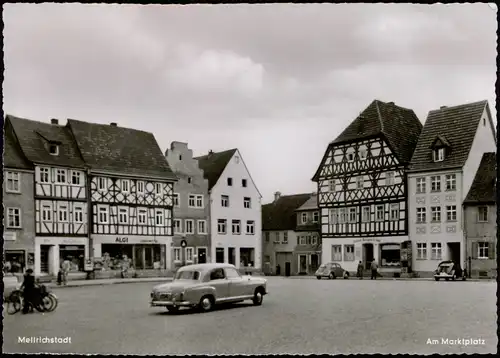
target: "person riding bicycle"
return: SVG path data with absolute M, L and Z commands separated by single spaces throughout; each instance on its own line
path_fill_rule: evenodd
M 33 270 L 29 268 L 24 276 L 24 280 L 21 286 L 21 288 L 23 291 L 24 300 L 23 311 L 24 314 L 29 313 L 30 309 L 30 305 L 37 306 L 39 302 L 39 293 L 36 287 L 35 282 L 35 278 L 33 275 Z

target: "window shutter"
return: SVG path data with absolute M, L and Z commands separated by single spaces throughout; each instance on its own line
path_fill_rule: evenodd
M 495 250 L 496 248 L 495 241 L 490 241 L 492 242 L 488 242 L 488 253 L 489 259 L 495 259 Z
M 472 243 L 471 255 L 472 259 L 477 259 L 478 257 L 478 242 L 474 241 Z

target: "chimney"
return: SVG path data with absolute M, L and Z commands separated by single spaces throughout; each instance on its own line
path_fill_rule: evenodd
M 390 105 L 394 106 L 396 104 L 393 102 L 388 102 L 388 105 Z
M 440 109 L 444 109 L 448 107 L 446 106 L 441 106 Z
M 211 150 L 209 150 L 208 155 L 209 158 L 213 153 L 213 151 Z
M 278 201 L 278 200 L 281 196 L 281 192 L 278 191 L 274 193 L 274 202 Z
M 117 123 L 115 122 L 111 122 L 110 125 L 111 126 L 117 127 Z
M 59 124 L 58 119 L 56 119 L 52 118 L 51 120 L 51 124 L 56 125 L 58 125 Z

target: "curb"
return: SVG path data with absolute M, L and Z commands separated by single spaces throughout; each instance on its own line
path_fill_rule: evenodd
M 68 285 L 64 285 L 60 286 L 61 285 L 53 284 L 47 285 L 49 288 L 56 289 L 70 288 L 75 287 L 96 286 L 100 286 L 120 284 L 144 283 L 149 283 L 149 282 L 153 283 L 162 282 L 170 282 L 173 280 L 170 278 L 165 278 L 163 279 L 160 278 L 151 280 L 131 281 L 121 281 L 103 282 L 99 282 L 99 280 L 96 280 L 96 282 L 83 283 L 76 283 L 74 284 L 68 283 Z
M 434 281 L 434 278 L 401 278 L 383 277 L 379 277 L 374 281 L 387 281 L 389 280 L 394 281 Z M 269 277 L 287 279 L 316 279 L 316 276 L 288 276 L 290 277 L 282 276 L 266 276 Z M 471 278 L 464 281 L 459 280 L 456 282 L 496 282 L 496 279 L 483 279 Z M 349 280 L 357 280 L 362 281 L 367 280 L 372 281 L 369 277 L 365 277 L 361 280 L 356 277 L 350 277 Z M 324 278 L 324 280 L 328 280 L 328 278 Z

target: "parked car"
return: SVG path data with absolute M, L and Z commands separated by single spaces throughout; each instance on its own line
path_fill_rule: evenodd
M 434 273 L 434 277 L 437 282 L 441 279 L 445 279 L 446 281 L 451 280 L 455 281 L 456 279 L 460 279 L 464 281 L 466 280 L 466 276 L 459 263 L 449 260 L 440 262 L 437 268 Z
M 320 278 L 326 277 L 329 279 L 336 279 L 337 277 L 341 277 L 345 279 L 349 279 L 349 272 L 343 269 L 340 264 L 333 262 L 328 262 L 330 263 L 323 264 L 319 267 L 315 274 L 318 280 L 322 279 Z
M 152 307 L 163 307 L 172 312 L 176 312 L 182 307 L 193 308 L 197 308 L 203 311 L 210 311 L 216 304 L 225 303 L 233 303 L 242 302 L 246 300 L 252 300 L 255 305 L 261 305 L 263 301 L 263 297 L 267 294 L 267 278 L 250 276 L 240 274 L 234 265 L 228 264 L 210 263 L 208 264 L 200 264 L 185 266 L 178 269 L 172 282 L 158 285 L 154 287 L 151 293 L 151 299 L 150 303 Z

